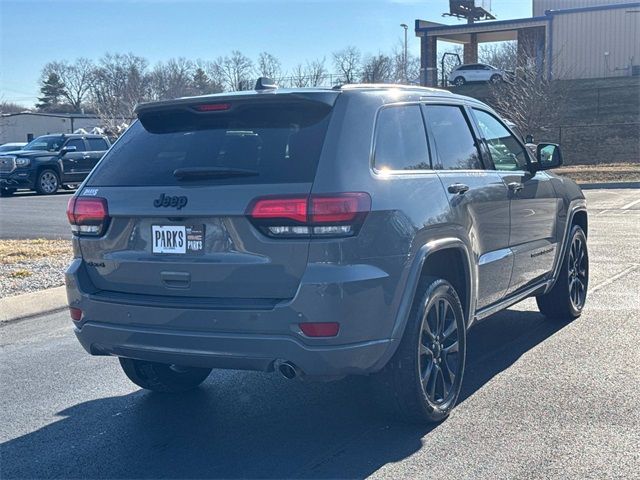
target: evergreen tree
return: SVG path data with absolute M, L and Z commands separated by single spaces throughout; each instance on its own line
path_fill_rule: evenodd
M 208 76 L 202 68 L 197 68 L 194 73 L 193 78 L 193 87 L 195 94 L 200 95 L 212 93 L 212 86 Z
M 50 111 L 60 106 L 60 99 L 64 94 L 64 84 L 56 73 L 50 73 L 42 83 L 41 89 L 42 97 L 38 98 L 39 102 L 36 106 L 39 110 L 46 111 Z

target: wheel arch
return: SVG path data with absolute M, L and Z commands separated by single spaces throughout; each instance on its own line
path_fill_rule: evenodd
M 410 273 L 405 284 L 404 294 L 397 313 L 392 338 L 401 339 L 421 280 L 428 276 L 435 276 L 449 281 L 456 289 L 462 302 L 466 320 L 468 325 L 471 316 L 473 303 L 475 299 L 474 288 L 475 284 L 474 280 L 475 276 L 472 266 L 470 251 L 466 243 L 459 238 L 451 237 L 431 241 L 422 246 L 415 255 L 411 266 Z
M 447 237 L 430 241 L 421 247 L 414 256 L 407 279 L 404 285 L 404 293 L 398 307 L 390 342 L 387 350 L 374 367 L 373 371 L 381 369 L 391 359 L 398 347 L 405 331 L 418 288 L 421 280 L 427 276 L 440 276 L 454 285 L 464 285 L 464 293 L 457 290 L 463 307 L 467 328 L 469 326 L 474 313 L 473 305 L 475 305 L 475 284 L 476 272 L 472 263 L 470 249 L 462 239 L 454 237 Z M 454 261 L 455 268 L 453 270 L 447 261 Z
M 545 294 L 552 289 L 558 278 L 563 259 L 569 244 L 571 228 L 575 225 L 580 226 L 588 239 L 588 216 L 586 206 L 586 202 L 583 200 L 575 200 L 568 214 L 559 251 L 556 257 L 553 269 L 553 274 L 544 291 Z

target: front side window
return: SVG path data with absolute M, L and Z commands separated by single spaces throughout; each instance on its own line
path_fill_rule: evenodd
M 421 112 L 419 105 L 403 105 L 384 108 L 380 110 L 376 124 L 376 128 L 374 148 L 374 165 L 377 170 L 392 170 L 399 171 L 431 169 L 429 154 L 425 130 Z
M 84 142 L 82 139 L 71 139 L 66 143 L 65 147 L 76 147 L 76 151 L 78 152 L 85 151 L 85 147 Z
M 496 170 L 511 171 L 525 170 L 527 168 L 526 153 L 521 145 L 517 140 L 501 122 L 496 117 L 484 111 L 474 109 L 474 113 L 481 133 L 487 143 Z
M 54 136 L 49 135 L 38 137 L 33 140 L 24 147 L 24 150 L 32 150 L 43 151 L 56 152 L 60 150 L 64 142 L 64 137 L 60 136 Z
M 435 105 L 426 105 L 425 110 L 425 115 L 429 131 L 433 138 L 439 159 L 444 169 L 457 170 L 477 170 L 483 168 L 475 141 L 465 116 L 461 108 L 457 106 Z

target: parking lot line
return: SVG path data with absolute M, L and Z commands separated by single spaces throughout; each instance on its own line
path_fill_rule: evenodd
M 626 210 L 639 203 L 640 203 L 640 198 L 639 198 L 621 207 L 622 210 Z

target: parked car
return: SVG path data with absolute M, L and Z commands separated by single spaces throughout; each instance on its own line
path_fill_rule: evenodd
M 29 143 L 20 151 L 9 152 L 0 154 L 0 196 L 10 196 L 18 189 L 25 189 L 34 190 L 40 194 L 52 194 L 57 192 L 59 188 L 81 184 L 110 146 L 109 140 L 103 135 L 57 134 L 40 136 Z
M 15 142 L 11 143 L 7 143 L 0 145 L 0 153 L 2 153 L 21 150 L 26 144 L 25 142 Z
M 454 68 L 449 75 L 448 80 L 450 84 L 457 86 L 461 86 L 467 83 L 474 82 L 485 82 L 498 83 L 510 79 L 514 72 L 502 70 L 489 65 L 477 63 L 479 64 L 468 64 L 460 65 Z
M 538 144 L 537 160 L 530 156 L 522 141 L 490 107 L 476 100 L 442 91 L 417 87 L 350 85 L 331 89 L 262 89 L 142 104 L 136 108 L 138 120 L 121 136 L 69 202 L 67 214 L 74 234 L 75 257 L 66 273 L 67 293 L 76 336 L 89 354 L 117 356 L 128 379 L 145 389 L 171 393 L 195 388 L 216 368 L 276 371 L 288 378 L 333 379 L 351 375 L 370 375 L 374 386 L 401 417 L 422 423 L 444 420 L 457 401 L 464 372 L 467 330 L 483 319 L 529 297 L 535 297 L 542 314 L 566 322 L 582 314 L 588 287 L 587 218 L 585 198 L 576 183 L 547 172 L 563 163 L 558 145 Z

